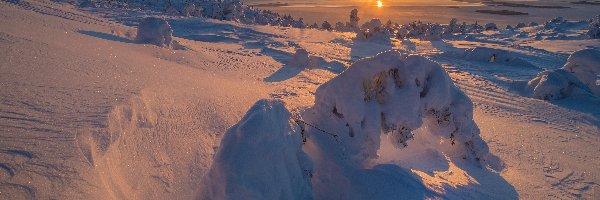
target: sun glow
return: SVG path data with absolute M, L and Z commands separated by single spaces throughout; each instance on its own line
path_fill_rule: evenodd
M 381 1 L 377 1 L 377 7 L 381 8 L 382 6 L 383 8 L 383 2 Z

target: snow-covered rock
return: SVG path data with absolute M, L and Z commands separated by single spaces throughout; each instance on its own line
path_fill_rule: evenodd
M 519 23 L 514 27 L 518 29 L 523 28 L 527 26 L 525 23 L 521 22 L 522 23 Z
M 596 50 L 590 49 L 586 49 L 575 52 L 568 58 L 567 62 L 563 68 L 568 71 L 572 73 L 584 84 L 592 91 L 595 95 L 600 96 L 600 52 Z
M 536 68 L 534 65 L 516 56 L 512 52 L 504 50 L 484 47 L 476 47 L 469 49 L 465 50 L 463 57 L 467 60 L 481 62 L 485 62 L 501 64 L 521 67 L 532 68 Z
M 313 195 L 310 181 L 312 164 L 310 159 L 302 150 L 302 138 L 300 130 L 291 117 L 283 102 L 271 100 L 260 100 L 249 110 L 240 122 L 229 129 L 222 140 L 219 150 L 216 155 L 212 166 L 204 181 L 204 187 L 202 193 L 202 199 L 312 199 Z
M 380 136 L 385 135 L 396 148 L 402 148 L 413 145 L 424 145 L 441 152 L 452 158 L 479 160 L 484 164 L 500 168 L 500 161 L 495 157 L 489 154 L 486 144 L 479 135 L 479 130 L 472 118 L 473 114 L 473 105 L 469 98 L 459 89 L 455 85 L 443 68 L 438 64 L 422 56 L 410 55 L 404 55 L 397 51 L 389 51 L 378 54 L 374 57 L 362 59 L 358 61 L 340 75 L 321 85 L 317 90 L 315 96 L 315 106 L 305 116 L 306 120 L 325 130 L 337 130 L 341 147 L 348 155 L 352 162 L 361 166 L 378 157 L 377 151 L 381 146 Z M 416 129 L 424 129 L 431 141 L 443 141 L 430 144 L 416 144 L 423 141 L 410 142 Z
M 173 32 L 170 25 L 166 20 L 158 18 L 153 17 L 149 17 L 142 20 L 138 28 L 136 40 L 139 42 L 153 44 L 162 47 L 171 47 L 173 44 L 172 34 Z
M 567 71 L 563 69 L 558 69 L 554 70 L 547 70 L 540 73 L 536 75 L 537 76 L 527 83 L 527 89 L 534 98 L 546 100 L 550 100 L 561 99 L 571 95 L 572 93 L 577 92 L 582 90 L 586 90 L 586 88 L 574 75 Z

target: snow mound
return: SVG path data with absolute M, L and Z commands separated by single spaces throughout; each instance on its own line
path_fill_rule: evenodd
M 535 98 L 547 100 L 553 100 L 565 98 L 576 93 L 592 93 L 597 96 L 600 96 L 600 52 L 592 49 L 586 49 L 575 52 L 571 54 L 563 68 L 559 69 L 545 71 L 541 72 L 534 78 L 528 82 L 527 89 Z
M 138 28 L 136 40 L 143 43 L 147 43 L 156 45 L 162 47 L 171 47 L 173 44 L 173 39 L 172 37 L 173 31 L 171 27 L 167 21 L 163 19 L 152 17 L 147 18 L 143 19 Z
M 273 100 L 260 100 L 250 109 L 239 123 L 228 130 L 223 139 L 220 148 L 215 157 L 214 162 L 206 179 L 202 193 L 202 199 L 313 199 L 310 179 L 311 173 L 311 160 L 302 150 L 302 139 L 297 127 L 291 119 L 291 115 L 282 102 Z
M 546 100 L 552 100 L 561 99 L 571 95 L 576 90 L 584 89 L 585 87 L 578 79 L 569 72 L 563 69 L 558 69 L 554 70 L 548 70 L 538 73 L 535 78 L 528 82 L 527 87 L 530 92 L 533 96 L 535 98 Z
M 481 139 L 478 128 L 472 118 L 473 114 L 473 105 L 469 98 L 455 86 L 445 70 L 438 64 L 422 56 L 410 55 L 404 55 L 396 51 L 387 51 L 379 54 L 374 57 L 363 59 L 355 63 L 340 75 L 325 83 L 318 88 L 315 95 L 315 105 L 305 118 L 323 129 L 343 131 L 337 137 L 352 162 L 362 167 L 378 157 L 377 152 L 381 145 L 380 136 L 385 133 L 394 146 L 400 149 L 412 145 L 428 145 L 424 144 L 410 144 L 414 131 L 425 127 L 431 135 L 433 141 L 444 141 L 440 145 L 433 143 L 430 147 L 439 151 L 452 158 L 460 158 L 476 160 L 497 169 L 502 167 L 499 159 L 489 154 L 486 143 Z
M 302 48 L 298 48 L 295 53 L 289 61 L 288 59 L 287 65 L 300 68 L 317 68 L 321 67 L 328 68 L 334 71 L 339 71 L 343 70 L 343 64 L 336 61 L 328 61 L 321 57 L 310 55 L 308 51 Z
M 527 61 L 517 57 L 512 52 L 504 50 L 484 47 L 476 47 L 469 49 L 465 50 L 463 57 L 467 60 L 473 61 L 494 63 L 507 65 L 532 68 L 536 68 L 535 66 Z
M 310 65 L 310 56 L 307 50 L 306 50 L 302 48 L 298 48 L 293 56 L 288 62 L 287 64 L 291 66 L 302 67 L 306 67 Z
M 600 52 L 596 50 L 590 49 L 586 49 L 575 52 L 568 58 L 567 62 L 563 68 L 568 71 L 572 73 L 596 95 L 600 97 Z

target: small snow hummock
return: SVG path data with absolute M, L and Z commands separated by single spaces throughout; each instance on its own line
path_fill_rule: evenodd
M 317 68 L 327 69 L 336 72 L 340 72 L 344 70 L 344 65 L 337 61 L 328 61 L 323 58 L 318 56 L 310 55 L 308 51 L 302 48 L 297 48 L 295 54 L 285 63 L 289 66 L 300 68 L 314 69 Z
M 290 60 L 289 59 L 287 64 L 291 66 L 300 67 L 308 67 L 310 64 L 310 56 L 307 50 L 306 50 L 302 48 L 298 48 L 292 58 Z
M 535 78 L 528 82 L 527 89 L 533 97 L 546 100 L 553 100 L 565 98 L 573 94 L 582 93 L 593 94 L 600 97 L 600 87 L 598 82 L 600 73 L 600 52 L 590 49 L 578 51 L 572 54 L 563 68 L 544 71 L 537 74 Z
M 533 96 L 535 98 L 546 100 L 550 100 L 561 99 L 566 97 L 577 91 L 585 88 L 581 82 L 571 73 L 563 69 L 558 69 L 554 70 L 549 70 L 543 71 L 536 75 L 537 76 L 527 83 L 527 89 Z
M 568 58 L 567 62 L 563 68 L 568 71 L 572 73 L 584 84 L 596 95 L 600 97 L 600 52 L 596 50 L 592 49 L 586 49 L 575 52 Z
M 478 128 L 473 119 L 473 105 L 470 99 L 458 88 L 454 84 L 450 77 L 440 65 L 424 57 L 415 55 L 404 55 L 396 50 L 381 53 L 373 57 L 360 60 L 355 63 L 340 75 L 321 85 L 317 90 L 315 96 L 315 106 L 304 114 L 304 119 L 323 129 L 336 131 L 342 147 L 346 152 L 352 163 L 365 166 L 378 157 L 377 152 L 381 145 L 380 136 L 384 133 L 394 146 L 400 149 L 412 145 L 429 145 L 423 144 L 411 143 L 414 131 L 418 129 L 426 129 L 432 137 L 431 141 L 443 141 L 443 144 L 428 147 L 438 150 L 451 158 L 455 158 L 476 160 L 483 164 L 495 169 L 501 168 L 501 161 L 489 153 L 486 143 L 481 139 Z
M 260 100 L 248 111 L 241 121 L 226 132 L 216 155 L 212 166 L 204 181 L 201 199 L 314 199 L 310 179 L 312 165 L 310 159 L 302 150 L 302 139 L 299 128 L 291 118 L 291 114 L 285 107 L 283 102 L 274 100 Z
M 136 40 L 139 42 L 153 44 L 162 47 L 171 47 L 173 44 L 172 31 L 171 27 L 167 21 L 163 19 L 153 17 L 149 17 L 142 20 L 138 28 Z
M 536 68 L 535 66 L 527 61 L 515 56 L 512 52 L 504 50 L 484 47 L 476 47 L 469 49 L 465 50 L 463 57 L 467 60 L 473 61 L 494 63 L 515 66 L 531 68 Z

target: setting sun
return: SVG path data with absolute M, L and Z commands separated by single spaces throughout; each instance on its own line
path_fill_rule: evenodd
M 377 7 L 383 7 L 383 2 L 381 1 L 377 1 Z

